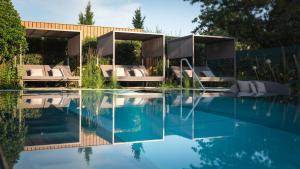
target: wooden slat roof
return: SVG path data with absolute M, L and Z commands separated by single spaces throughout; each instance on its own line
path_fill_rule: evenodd
M 98 39 L 103 37 L 110 36 L 115 32 L 115 40 L 132 40 L 145 41 L 153 39 L 160 38 L 164 36 L 163 34 L 153 33 L 141 32 L 137 32 L 121 31 L 112 31 L 99 37 L 98 38 Z
M 33 38 L 39 38 L 43 37 L 48 38 L 71 38 L 81 33 L 80 32 L 80 31 L 63 30 L 45 29 L 39 29 L 29 28 L 25 30 L 28 37 Z

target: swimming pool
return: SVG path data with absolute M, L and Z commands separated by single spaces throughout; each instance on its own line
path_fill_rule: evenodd
M 29 169 L 52 169 L 131 168 L 171 169 L 180 168 L 220 168 L 224 169 L 233 168 L 268 168 L 289 169 L 300 168 L 300 105 L 296 98 L 292 99 L 286 97 L 242 98 L 223 96 L 217 93 L 199 93 L 199 91 L 165 91 L 161 92 L 147 91 L 117 90 L 84 90 L 80 91 L 41 92 L 33 91 L 7 92 L 0 92 L 0 168 Z

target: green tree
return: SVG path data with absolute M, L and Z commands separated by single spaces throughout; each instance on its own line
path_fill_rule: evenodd
M 15 10 L 11 0 L 0 0 L 0 64 L 7 61 L 11 60 L 13 57 L 18 55 L 24 51 L 26 50 L 27 46 L 25 30 L 23 26 L 21 24 L 21 20 L 17 11 Z
M 94 22 L 95 24 L 93 17 L 94 19 L 94 14 L 91 9 L 91 2 L 89 1 L 85 9 L 85 14 L 84 14 L 81 12 L 80 11 L 79 18 L 79 24 L 86 25 L 94 25 Z
M 198 25 L 193 31 L 193 32 L 218 35 L 226 35 L 236 37 L 239 43 L 245 44 L 246 47 L 256 48 L 261 47 L 270 47 L 294 44 L 300 42 L 300 1 L 296 0 L 258 0 L 244 1 L 228 0 L 224 1 L 214 0 L 183 0 L 188 1 L 192 4 L 200 4 L 200 14 L 191 22 L 198 23 Z
M 134 27 L 134 28 L 139 29 L 143 29 L 144 27 L 144 22 L 146 17 L 144 16 L 142 16 L 141 12 L 141 8 L 139 8 L 135 10 L 135 13 L 132 19 L 132 23 Z

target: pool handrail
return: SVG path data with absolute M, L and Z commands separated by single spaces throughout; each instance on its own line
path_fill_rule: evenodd
M 181 86 L 181 89 L 183 85 L 182 81 L 183 75 L 183 62 L 187 62 L 186 63 L 191 70 L 193 74 L 193 77 L 197 77 L 196 78 L 196 79 L 199 83 L 202 90 L 204 91 L 206 90 L 204 86 L 198 76 L 194 70 L 194 69 L 186 58 L 182 58 L 180 61 L 180 78 L 181 84 L 180 82 Z M 193 79 L 194 82 L 194 78 Z

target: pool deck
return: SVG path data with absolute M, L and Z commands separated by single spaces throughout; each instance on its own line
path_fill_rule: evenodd
M 187 89 L 183 88 L 174 88 L 150 87 L 130 87 L 115 89 L 105 88 L 101 89 L 83 88 L 68 88 L 62 87 L 44 88 L 40 87 L 42 88 L 32 88 L 14 89 L 0 90 L 0 92 L 5 92 L 9 91 L 13 92 L 18 91 L 66 91 L 85 90 L 155 90 L 160 91 L 165 90 L 163 91 L 178 90 L 191 90 L 200 91 L 204 91 L 203 89 L 197 88 L 191 88 Z M 206 92 L 222 92 L 230 90 L 228 89 L 230 88 L 218 87 L 206 87 Z

